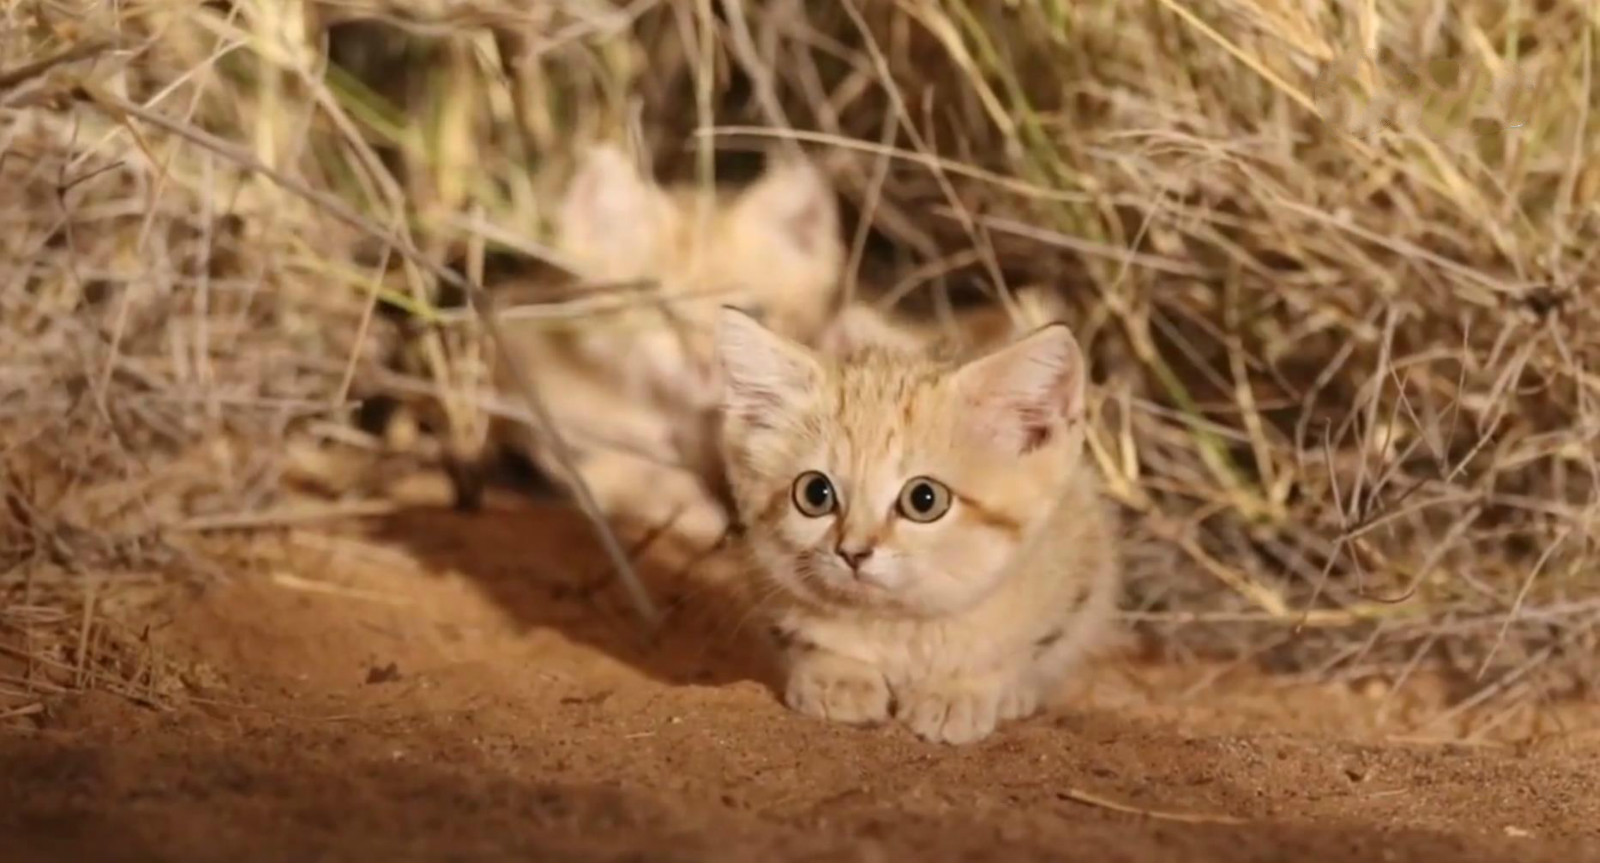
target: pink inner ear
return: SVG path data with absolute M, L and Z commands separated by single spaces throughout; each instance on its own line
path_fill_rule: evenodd
M 790 423 L 821 382 L 822 369 L 805 349 L 770 331 L 747 316 L 734 311 L 723 311 L 718 326 L 717 351 L 721 360 L 724 410 L 758 428 L 774 428 Z
M 643 197 L 635 192 L 634 188 L 623 185 L 622 178 L 602 178 L 596 170 L 583 174 L 576 190 L 577 212 L 588 228 L 598 233 L 616 229 L 623 220 L 639 220 L 641 215 L 637 210 L 643 205 Z
M 1026 455 L 1046 446 L 1053 438 L 1059 419 L 1049 411 L 1037 405 L 1024 405 L 1017 410 L 1017 420 L 1021 426 L 1020 453 Z
M 1081 412 L 1081 363 L 1075 344 L 1061 333 L 1040 332 L 964 371 L 964 383 L 981 427 L 994 439 L 1023 456 L 1053 443 L 1060 433 L 1077 423 Z
M 981 437 L 1014 452 L 1018 455 L 1026 455 L 1041 449 L 1053 440 L 1062 423 L 1060 416 L 1044 404 L 1016 399 L 1014 395 L 995 393 L 978 395 L 971 403 L 972 416 Z
M 635 231 L 650 217 L 645 210 L 650 200 L 650 181 L 639 174 L 637 167 L 619 151 L 603 148 L 591 153 L 571 180 L 563 199 L 565 227 L 597 238 L 605 238 L 619 231 Z
M 823 219 L 822 203 L 813 197 L 808 199 L 804 207 L 785 222 L 785 226 L 792 239 L 801 252 L 808 255 L 814 253 L 816 249 Z
M 777 418 L 785 405 L 785 400 L 780 394 L 770 391 L 746 392 L 738 406 L 737 415 L 754 428 L 770 429 L 778 426 Z
M 596 170 L 586 170 L 579 174 L 568 193 L 568 199 L 573 202 L 575 210 L 586 211 L 594 209 L 598 199 L 597 189 L 599 181 Z

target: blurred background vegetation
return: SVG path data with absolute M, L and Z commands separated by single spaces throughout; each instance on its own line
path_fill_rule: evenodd
M 1567 695 L 1593 686 L 1600 587 L 1596 566 L 1596 283 L 1600 276 L 1600 7 L 1588 0 L 1153 0 L 1071 4 L 1048 0 L 656 0 L 652 2 L 15 0 L 0 17 L 0 624 L 71 666 L 86 602 L 133 601 L 135 586 L 220 576 L 250 557 L 237 531 L 305 514 L 307 488 L 353 512 L 379 496 L 370 483 L 309 466 L 337 451 L 381 461 L 399 447 L 367 422 L 380 396 L 419 399 L 439 407 L 408 452 L 431 452 L 481 423 L 486 343 L 457 291 L 442 290 L 432 266 L 493 282 L 501 273 L 560 272 L 545 250 L 555 201 L 576 154 L 595 140 L 630 140 L 667 180 L 748 178 L 774 146 L 803 148 L 839 188 L 854 292 L 924 315 L 1035 285 L 1061 291 L 1095 368 L 1093 458 L 1129 520 L 1132 617 L 1162 654 L 1259 658 L 1286 674 L 1399 680 L 1426 663 L 1457 671 L 1469 697 Z M 125 667 L 101 677 L 136 689 Z

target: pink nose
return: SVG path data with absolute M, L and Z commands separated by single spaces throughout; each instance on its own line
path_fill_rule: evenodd
M 836 548 L 836 553 L 841 558 L 853 569 L 858 569 L 860 565 L 872 556 L 873 551 L 871 547 L 856 549 L 847 548 L 842 545 Z

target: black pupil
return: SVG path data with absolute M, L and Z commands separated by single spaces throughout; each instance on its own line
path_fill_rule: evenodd
M 824 507 L 830 499 L 832 490 L 829 482 L 821 477 L 815 477 L 805 485 L 803 493 L 808 504 L 815 508 Z
M 926 513 L 934 508 L 936 501 L 936 495 L 932 487 L 924 482 L 913 487 L 910 496 L 911 505 L 918 513 Z

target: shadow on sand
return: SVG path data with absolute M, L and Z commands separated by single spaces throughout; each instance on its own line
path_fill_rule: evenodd
M 574 641 L 589 645 L 666 683 L 714 685 L 751 679 L 772 686 L 771 673 L 759 623 L 741 589 L 740 574 L 728 549 L 694 548 L 667 531 L 617 529 L 640 576 L 665 618 L 654 638 L 647 638 L 588 521 L 573 507 L 559 499 L 498 497 L 496 504 L 468 512 L 444 506 L 407 509 L 373 523 L 373 538 L 405 548 L 434 571 L 462 573 L 523 627 L 555 629 Z

